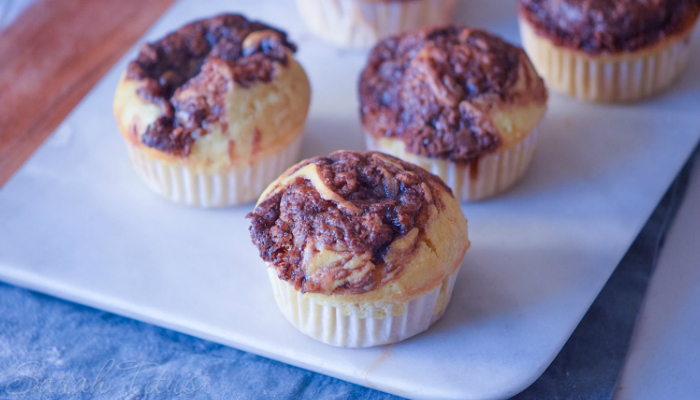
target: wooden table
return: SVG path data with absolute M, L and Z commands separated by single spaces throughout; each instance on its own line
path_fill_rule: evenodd
M 0 187 L 4 184 L 21 165 L 58 125 L 92 87 L 154 22 L 174 0 L 38 0 L 13 22 L 0 36 Z

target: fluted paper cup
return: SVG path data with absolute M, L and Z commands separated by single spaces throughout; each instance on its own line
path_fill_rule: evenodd
M 249 165 L 232 167 L 227 170 L 216 173 L 207 172 L 181 165 L 167 163 L 160 160 L 151 158 L 141 147 L 126 142 L 127 149 L 132 165 L 137 173 L 150 188 L 160 195 L 174 202 L 192 206 L 207 207 L 223 207 L 237 205 L 255 201 L 268 185 L 288 168 L 296 162 L 299 156 L 303 135 L 299 135 L 293 142 L 278 153 L 272 154 Z
M 369 133 L 365 133 L 366 146 L 370 150 L 386 153 L 417 165 L 438 176 L 451 188 L 457 200 L 464 202 L 476 201 L 492 197 L 507 190 L 519 181 L 525 174 L 532 160 L 536 146 L 538 129 L 526 136 L 519 142 L 506 148 L 482 156 L 475 162 L 468 164 L 459 164 L 446 160 L 424 157 L 406 151 L 404 143 L 394 139 L 391 146 L 384 145 L 384 139 L 377 139 Z
M 337 46 L 344 47 L 370 47 L 382 38 L 408 30 L 426 26 L 438 25 L 448 22 L 458 0 L 367 1 L 351 0 L 296 0 L 300 16 L 307 27 L 312 33 Z
M 318 300 L 316 296 L 299 292 L 293 286 L 277 277 L 276 270 L 268 265 L 268 273 L 277 305 L 287 320 L 301 332 L 321 342 L 338 347 L 368 347 L 395 343 L 409 338 L 426 330 L 443 315 L 449 302 L 456 279 L 458 270 L 443 280 L 440 285 L 428 293 L 409 300 L 401 304 L 385 304 L 378 302 L 342 307 Z
M 681 34 L 666 39 L 661 42 L 646 49 L 630 52 L 591 54 L 555 45 L 546 38 L 538 35 L 530 23 L 520 17 L 520 29 L 523 46 L 538 72 L 544 79 L 549 88 L 586 101 L 605 102 L 626 102 L 644 99 L 660 92 L 669 87 L 685 68 L 690 52 L 690 39 L 692 28 Z

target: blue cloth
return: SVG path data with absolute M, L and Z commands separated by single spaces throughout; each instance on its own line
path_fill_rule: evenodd
M 93 399 L 205 399 L 212 398 L 243 399 L 392 399 L 396 397 L 186 335 L 8 285 L 0 283 L 0 398 L 41 399 Z M 542 377 L 516 399 L 611 399 L 622 368 L 636 318 L 667 229 L 682 200 L 690 168 L 689 164 L 680 175 L 565 347 Z
M 8 285 L 0 283 L 0 398 L 37 399 L 179 399 L 255 399 L 259 398 L 282 399 L 392 399 L 392 396 L 197 338 Z

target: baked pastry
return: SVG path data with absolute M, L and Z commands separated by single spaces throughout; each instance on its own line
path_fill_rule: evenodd
M 143 46 L 136 59 L 129 64 L 118 85 L 114 101 L 114 112 L 133 165 L 140 176 L 156 192 L 176 202 L 205 207 L 234 205 L 254 201 L 269 183 L 298 159 L 303 129 L 310 101 L 310 86 L 305 72 L 293 57 L 296 47 L 288 39 L 285 33 L 262 23 L 250 21 L 240 15 L 221 15 L 216 17 L 193 22 L 155 42 Z
M 360 111 L 368 149 L 388 153 L 418 165 L 441 177 L 452 188 L 458 200 L 469 201 L 484 199 L 507 189 L 523 176 L 534 153 L 537 128 L 545 113 L 548 94 L 543 82 L 522 50 L 485 31 L 457 26 L 449 26 L 415 31 L 384 39 L 373 50 L 359 81 Z
M 351 47 L 362 48 L 371 47 L 379 40 L 387 36 L 408 30 L 427 26 L 444 24 L 448 22 L 458 0 L 296 0 L 301 18 L 310 31 L 317 36 L 339 47 Z
M 469 245 L 466 220 L 457 201 L 440 179 L 415 166 L 384 154 L 368 152 L 337 151 L 326 157 L 317 157 L 298 163 L 268 187 L 249 217 L 253 222 L 250 229 L 253 242 L 268 265 L 268 271 L 277 304 L 287 319 L 302 332 L 325 343 L 346 347 L 365 347 L 397 342 L 422 332 L 443 315 L 451 294 L 460 265 Z
M 588 101 L 609 102 L 635 101 L 651 96 L 669 87 L 685 66 L 690 52 L 690 37 L 700 11 L 700 0 L 519 0 L 519 19 L 523 45 L 538 71 L 544 78 L 551 89 Z

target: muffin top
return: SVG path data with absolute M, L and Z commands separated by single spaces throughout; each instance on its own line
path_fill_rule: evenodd
M 409 264 L 409 260 L 426 247 L 427 232 L 439 215 L 448 210 L 460 216 L 452 224 L 463 225 L 466 236 L 466 222 L 451 192 L 439 178 L 418 167 L 382 153 L 368 152 L 337 151 L 326 157 L 316 157 L 302 162 L 293 167 L 272 184 L 261 197 L 254 211 L 247 216 L 251 219 L 251 236 L 263 259 L 276 269 L 279 278 L 287 281 L 301 292 L 329 295 L 356 295 L 377 290 L 400 277 Z M 450 226 L 442 226 L 445 231 L 450 231 Z M 437 271 L 442 267 L 429 266 Z
M 141 82 L 137 93 L 145 101 L 159 105 L 163 114 L 154 122 L 148 125 L 141 137 L 141 142 L 147 146 L 176 156 L 188 156 L 196 138 L 207 133 L 206 125 L 219 121 L 226 112 L 224 97 L 227 87 L 226 77 L 231 77 L 237 86 L 247 88 L 258 82 L 269 82 L 274 79 L 280 66 L 286 66 L 296 47 L 287 38 L 285 33 L 262 23 L 248 20 L 241 15 L 227 14 L 191 23 L 155 42 L 144 45 L 135 60 L 128 65 L 126 79 Z
M 539 32 L 552 40 L 556 45 L 569 47 L 592 53 L 605 52 L 632 51 L 655 43 L 669 36 L 685 30 L 694 23 L 700 11 L 700 0 L 519 0 L 520 12 Z
M 362 121 L 366 131 L 376 137 L 398 138 L 405 142 L 407 151 L 427 157 L 444 159 L 459 163 L 469 163 L 499 148 L 504 139 L 502 130 L 493 115 L 501 109 L 532 104 L 546 105 L 547 92 L 542 80 L 536 73 L 524 51 L 485 31 L 457 26 L 449 27 L 424 29 L 390 37 L 380 42 L 373 50 L 360 79 L 359 89 Z

